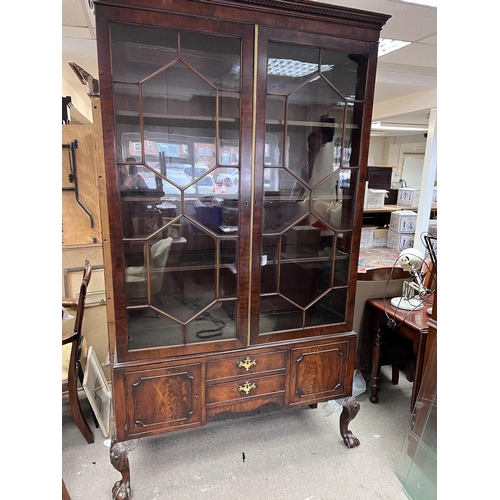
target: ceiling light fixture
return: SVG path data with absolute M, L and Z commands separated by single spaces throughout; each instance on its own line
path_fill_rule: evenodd
M 437 0 L 399 0 L 406 3 L 409 3 L 423 5 L 437 8 Z
M 307 63 L 290 59 L 268 58 L 268 74 L 271 75 L 293 77 L 301 77 L 309 75 L 318 71 L 318 64 L 312 63 Z M 321 65 L 321 71 L 325 72 L 333 69 L 333 65 Z
M 379 43 L 378 53 L 378 57 L 380 57 L 394 51 L 404 47 L 410 44 L 412 42 L 408 42 L 396 40 L 380 38 Z
M 408 131 L 425 132 L 429 129 L 427 125 L 413 124 L 408 124 L 386 123 L 382 123 L 379 121 L 377 122 L 372 122 L 372 130 L 383 130 L 404 131 Z

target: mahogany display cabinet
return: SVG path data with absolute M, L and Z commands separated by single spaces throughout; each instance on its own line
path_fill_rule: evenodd
M 389 16 L 308 1 L 226 0 L 189 0 L 170 2 L 159 0 L 95 1 L 104 156 L 102 195 L 105 266 L 110 275 L 107 285 L 109 346 L 112 369 L 113 424 L 111 462 L 123 477 L 113 487 L 113 498 L 130 498 L 129 453 L 139 438 L 204 424 L 218 412 L 247 412 L 270 402 L 287 409 L 340 398 L 345 405 L 340 420 L 340 437 L 349 448 L 360 443 L 347 427 L 360 408 L 351 396 L 357 335 L 352 330 L 359 245 L 379 35 Z

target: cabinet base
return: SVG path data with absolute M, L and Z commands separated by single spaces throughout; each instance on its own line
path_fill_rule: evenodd
M 119 442 L 116 439 L 116 431 L 112 438 L 112 442 L 110 450 L 110 459 L 113 466 L 122 476 L 121 480 L 117 481 L 112 488 L 112 500 L 129 500 L 131 497 L 130 466 L 128 458 L 128 453 L 137 447 L 138 439 Z M 352 448 L 360 445 L 360 441 L 348 428 L 349 424 L 358 414 L 360 407 L 359 403 L 352 396 L 343 401 L 343 409 L 339 419 L 340 429 L 340 433 L 345 445 L 349 448 Z M 316 407 L 318 404 L 311 404 L 310 407 Z

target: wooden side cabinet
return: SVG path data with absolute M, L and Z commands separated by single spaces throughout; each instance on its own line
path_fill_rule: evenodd
M 345 397 L 339 432 L 349 448 L 360 443 L 347 427 L 360 406 L 351 398 L 356 336 L 352 330 L 363 201 L 379 34 L 388 16 L 309 1 L 225 0 L 191 0 L 167 3 L 160 0 L 95 0 L 95 8 L 105 165 L 102 175 L 105 182 L 103 226 L 106 269 L 112 274 L 107 291 L 110 351 L 113 367 L 113 406 L 115 430 L 111 450 L 111 463 L 123 476 L 113 489 L 113 498 L 130 498 L 130 473 L 127 455 L 135 446 L 137 438 L 203 424 L 221 411 L 245 412 L 271 402 L 287 408 Z

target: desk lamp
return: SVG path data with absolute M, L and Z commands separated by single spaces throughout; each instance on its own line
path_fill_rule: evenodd
M 424 255 L 418 250 L 414 248 L 408 248 L 401 252 L 398 259 L 402 268 L 410 273 L 412 279 L 403 282 L 402 297 L 395 297 L 391 299 L 391 303 L 395 308 L 414 311 L 422 309 L 423 305 L 421 301 L 414 298 L 415 292 L 420 295 L 424 295 L 429 290 L 423 284 L 422 274 L 421 270 L 424 263 Z

